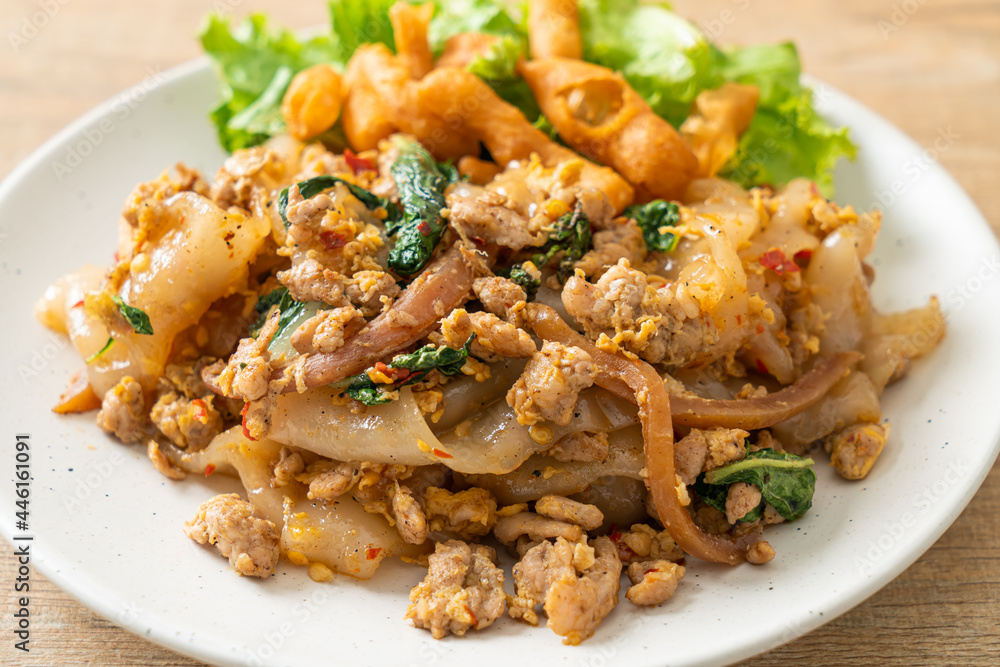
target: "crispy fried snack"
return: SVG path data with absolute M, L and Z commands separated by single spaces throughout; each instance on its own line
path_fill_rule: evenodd
M 373 87 L 360 70 L 359 64 L 352 59 L 345 72 L 343 80 L 344 87 L 347 91 L 342 112 L 342 125 L 348 142 L 353 149 L 359 152 L 376 148 L 379 142 L 387 138 L 397 130 L 386 117 L 383 104 Z
M 659 117 L 621 75 L 601 66 L 564 58 L 549 58 L 520 63 L 518 70 L 527 82 L 543 112 L 567 143 L 582 154 L 613 168 L 635 186 L 639 200 L 659 198 L 670 199 L 681 197 L 698 168 L 697 159 L 673 127 L 665 120 Z
M 698 177 L 710 177 L 715 175 L 735 153 L 739 138 L 746 130 L 754 116 L 759 95 L 758 89 L 754 86 L 727 82 L 717 89 L 704 91 L 697 96 L 694 105 L 694 113 L 686 119 L 681 128 L 681 133 L 691 146 L 699 162 Z
M 557 57 L 576 59 L 582 58 L 582 40 L 579 27 L 577 0 L 530 0 L 528 22 L 530 56 L 534 59 Z
M 400 0 L 392 6 L 389 12 L 398 57 L 406 67 L 412 79 L 419 79 L 426 75 L 433 67 L 433 58 L 427 39 L 428 27 L 434 12 L 434 4 L 429 2 L 422 5 L 414 5 Z
M 443 52 L 436 62 L 436 67 L 451 67 L 466 68 L 478 57 L 486 54 L 489 50 L 498 40 L 497 36 L 475 32 L 467 32 L 453 35 L 446 40 Z
M 419 102 L 422 110 L 433 113 L 442 120 L 445 127 L 468 133 L 485 144 L 493 158 L 501 164 L 528 159 L 533 153 L 538 155 L 544 165 L 548 167 L 570 160 L 582 160 L 580 182 L 604 192 L 618 213 L 634 200 L 633 188 L 612 169 L 594 164 L 553 141 L 530 123 L 518 109 L 499 98 L 487 84 L 467 70 L 455 68 L 437 68 L 419 83 Z
M 361 47 L 354 54 L 348 66 L 348 79 L 352 84 L 360 81 L 370 86 L 382 111 L 382 117 L 397 130 L 415 136 L 438 160 L 457 159 L 468 154 L 478 154 L 478 142 L 460 129 L 447 127 L 437 116 L 423 112 L 417 101 L 418 83 L 412 79 L 406 65 L 383 44 L 369 44 Z M 370 124 L 372 119 L 361 119 L 352 112 L 351 117 L 352 122 L 361 120 Z M 355 150 L 364 150 L 360 145 L 355 146 Z
M 281 111 L 290 135 L 301 141 L 310 139 L 324 132 L 334 125 L 341 113 L 343 100 L 341 75 L 328 64 L 319 64 L 299 72 L 292 80 L 283 98 Z

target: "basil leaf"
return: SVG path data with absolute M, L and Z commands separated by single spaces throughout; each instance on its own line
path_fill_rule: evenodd
M 333 385 L 339 387 L 352 398 L 368 405 L 384 404 L 394 399 L 386 393 L 420 381 L 431 371 L 436 370 L 443 375 L 452 376 L 460 373 L 468 357 L 475 335 L 472 335 L 462 348 L 438 347 L 427 345 L 411 353 L 396 356 L 385 366 L 389 369 L 404 369 L 410 373 L 392 383 L 375 383 L 368 373 L 377 371 L 375 367 Z
M 533 301 L 541 284 L 541 279 L 534 277 L 525 269 L 524 264 L 515 264 L 508 269 L 497 271 L 497 275 L 506 278 L 520 287 L 525 292 L 527 302 Z
M 344 390 L 351 398 L 369 406 L 388 403 L 393 399 L 389 397 L 382 391 L 386 388 L 392 389 L 392 385 L 385 385 L 376 383 L 369 378 L 367 374 L 363 373 L 354 377 Z
M 250 336 L 256 338 L 266 322 L 272 308 L 277 307 L 281 314 L 275 338 L 289 325 L 289 323 L 301 314 L 307 304 L 293 300 L 286 287 L 280 287 L 261 297 L 255 306 L 258 318 L 250 330 Z
M 100 357 L 111 348 L 115 341 L 113 337 L 109 337 L 103 347 L 98 351 L 84 359 L 85 364 L 89 364 L 96 360 Z
M 384 208 L 388 211 L 387 225 L 390 220 L 397 219 L 400 215 L 398 207 L 387 199 L 381 198 L 362 188 L 339 177 L 329 176 L 317 176 L 298 183 L 299 192 L 303 199 L 308 199 L 334 186 L 339 183 L 345 185 L 350 192 L 370 210 Z M 280 193 L 278 199 L 278 212 L 287 229 L 290 224 L 286 216 L 288 206 L 289 188 L 285 188 Z
M 629 206 L 625 211 L 625 215 L 635 220 L 642 231 L 644 241 L 649 251 L 670 252 L 676 249 L 680 239 L 679 235 L 670 232 L 667 228 L 675 227 L 680 220 L 679 207 L 674 203 L 661 200 L 654 200 L 646 204 Z
M 451 161 L 437 164 L 438 169 L 444 177 L 448 185 L 459 183 L 466 179 L 461 175 L 456 165 Z
M 386 226 L 387 233 L 396 235 L 395 244 L 388 256 L 388 267 L 401 276 L 414 275 L 427 264 L 446 227 L 440 213 L 446 206 L 444 191 L 450 182 L 433 158 L 418 142 L 407 139 L 395 141 L 400 153 L 390 169 L 390 174 L 396 185 L 403 212 L 401 220 L 396 224 Z
M 135 333 L 143 335 L 153 335 L 154 331 L 147 315 L 143 310 L 130 306 L 119 296 L 112 296 L 112 300 L 117 304 L 119 311 L 132 328 Z
M 390 362 L 389 367 L 409 370 L 414 373 L 425 373 L 435 369 L 444 375 L 451 376 L 458 374 L 468 357 L 472 342 L 476 336 L 473 335 L 462 348 L 456 349 L 448 347 L 436 347 L 432 345 L 425 346 L 412 353 L 397 356 Z M 413 383 L 408 380 L 406 384 Z
M 729 485 L 739 481 L 755 485 L 761 490 L 763 501 L 775 508 L 786 520 L 792 521 L 804 515 L 811 506 L 815 487 L 816 476 L 812 468 L 813 460 L 767 448 L 747 454 L 743 460 L 701 474 L 692 488 L 704 502 L 724 512 Z M 760 514 L 750 518 L 760 507 L 740 520 L 745 522 L 755 520 Z
M 539 268 L 545 267 L 557 254 L 563 254 L 558 266 L 557 275 L 560 282 L 564 282 L 572 272 L 574 265 L 591 247 L 592 233 L 589 221 L 578 202 L 573 211 L 562 215 L 553 225 L 547 241 L 532 258 L 532 262 Z

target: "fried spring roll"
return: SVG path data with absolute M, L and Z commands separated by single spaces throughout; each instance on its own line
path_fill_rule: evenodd
M 589 158 L 613 168 L 634 186 L 640 201 L 657 198 L 674 199 L 681 196 L 699 168 L 697 159 L 674 128 L 665 120 L 657 116 L 641 96 L 617 73 L 605 68 L 578 60 L 562 58 L 550 58 L 521 63 L 518 69 L 528 84 L 545 115 L 568 144 Z

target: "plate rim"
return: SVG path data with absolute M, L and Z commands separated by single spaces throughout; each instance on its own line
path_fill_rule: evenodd
M 971 480 L 945 514 L 947 519 L 921 533 L 921 537 L 900 555 L 881 562 L 882 566 L 838 596 L 834 602 L 791 628 L 775 625 L 759 634 L 755 641 L 709 653 L 699 665 L 721 665 L 749 659 L 793 641 L 834 620 L 876 594 L 910 567 L 932 547 L 965 510 L 991 471 L 1000 453 L 1000 418 L 991 437 L 992 446 L 983 448 L 985 464 L 971 474 Z M 172 628 L 148 626 L 135 620 L 116 615 L 122 601 L 82 571 L 69 575 L 61 574 L 78 569 L 59 555 L 50 557 L 44 553 L 33 554 L 32 568 L 94 613 L 139 637 L 167 649 L 199 661 L 222 665 L 240 665 L 233 653 L 213 648 L 212 640 L 186 641 Z M 183 83 L 185 79 L 203 74 L 212 67 L 209 59 L 203 55 L 174 66 L 160 73 L 153 84 L 136 83 L 101 102 L 73 120 L 31 152 L 0 180 L 0 201 L 5 201 L 30 174 L 73 136 L 108 113 L 122 100 L 139 93 Z M 882 115 L 837 87 L 815 76 L 803 74 L 802 81 L 814 89 L 820 86 L 838 104 L 878 126 L 879 131 L 922 150 L 923 146 Z M 964 200 L 978 218 L 964 223 L 985 227 L 992 239 L 994 251 L 1000 252 L 997 235 L 976 203 L 948 170 L 935 160 L 928 170 L 935 181 L 947 184 L 951 192 Z M 13 545 L 13 525 L 4 513 L 0 518 L 0 534 Z

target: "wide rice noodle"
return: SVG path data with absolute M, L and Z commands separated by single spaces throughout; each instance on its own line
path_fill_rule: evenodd
M 272 468 L 279 458 L 282 445 L 271 438 L 253 442 L 242 435 L 240 426 L 236 426 L 216 437 L 206 449 L 196 452 L 183 452 L 169 445 L 163 448 L 175 465 L 191 474 L 223 474 L 238 477 L 246 490 L 247 499 L 263 517 L 273 522 L 281 531 L 281 552 L 298 551 L 310 561 L 323 563 L 335 571 L 363 579 L 371 578 L 383 559 L 391 555 L 415 555 L 419 550 L 404 542 L 397 531 L 381 515 L 368 513 L 349 495 L 338 498 L 335 503 L 314 502 L 307 499 L 302 491 L 292 487 L 276 488 L 271 485 Z
M 528 427 L 518 424 L 514 411 L 503 399 L 497 400 L 456 428 L 436 436 L 420 410 L 409 387 L 400 389 L 399 399 L 386 404 L 368 407 L 363 414 L 354 414 L 348 406 L 333 405 L 339 391 L 334 389 L 318 389 L 302 394 L 287 394 L 279 397 L 272 419 L 272 427 L 269 437 L 280 443 L 301 448 L 338 461 L 361 461 L 405 465 L 425 465 L 441 463 L 458 472 L 503 474 L 514 470 L 529 457 L 547 447 L 548 443 L 540 444 L 532 438 Z M 578 402 L 577 412 L 580 416 L 569 426 L 552 425 L 550 442 L 571 433 L 583 431 L 608 432 L 630 425 L 635 419 L 628 405 L 606 392 L 595 389 L 584 393 Z

